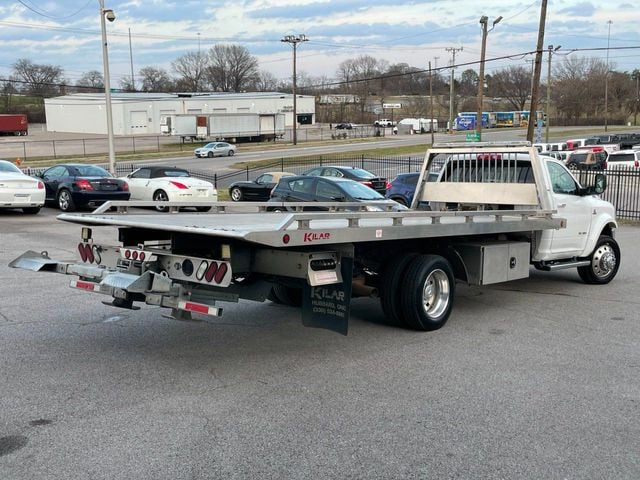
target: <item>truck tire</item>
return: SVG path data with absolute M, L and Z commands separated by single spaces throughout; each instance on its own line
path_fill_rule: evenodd
M 238 202 L 243 200 L 243 194 L 242 190 L 238 187 L 235 187 L 231 189 L 230 196 L 232 200 L 233 201 Z
M 616 276 L 620 263 L 620 249 L 616 241 L 612 237 L 605 235 L 601 235 L 594 250 L 589 257 L 590 265 L 576 268 L 580 277 L 586 284 L 604 284 L 608 283 Z
M 60 210 L 66 212 L 70 212 L 75 211 L 76 207 L 72 197 L 70 191 L 66 189 L 61 189 L 58 194 L 57 199 L 58 206 Z
M 441 328 L 446 322 L 452 310 L 455 290 L 455 278 L 449 262 L 443 257 L 436 255 L 419 255 L 411 261 L 403 277 L 403 283 L 407 286 L 401 292 L 400 301 L 403 321 L 410 327 L 422 331 L 431 331 Z
M 382 279 L 380 285 L 380 296 L 381 306 L 386 318 L 394 325 L 406 327 L 407 325 L 403 320 L 400 305 L 400 297 L 403 286 L 403 278 L 408 266 L 418 255 L 417 253 L 409 253 L 407 254 L 401 254 L 394 257 L 390 260 L 382 271 Z
M 274 284 L 268 298 L 276 303 L 296 307 L 300 307 L 302 304 L 302 288 L 290 287 L 278 284 Z

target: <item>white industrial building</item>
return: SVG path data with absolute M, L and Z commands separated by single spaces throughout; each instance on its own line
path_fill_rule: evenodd
M 293 127 L 293 95 L 275 92 L 250 93 L 112 93 L 113 130 L 115 135 L 146 134 L 161 134 L 161 118 L 169 116 L 183 114 L 246 113 L 267 114 L 284 113 L 286 127 Z M 68 132 L 106 134 L 107 130 L 105 94 L 101 93 L 90 94 L 80 93 L 45 99 L 45 109 L 47 130 L 53 132 Z M 315 124 L 315 96 L 297 95 L 296 109 L 299 125 Z

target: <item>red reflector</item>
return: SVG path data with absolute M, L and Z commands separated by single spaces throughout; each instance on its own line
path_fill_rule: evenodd
M 220 283 L 223 281 L 224 277 L 228 270 L 228 268 L 226 264 L 225 263 L 221 263 L 215 275 L 215 281 L 216 283 Z
M 87 262 L 92 263 L 94 262 L 94 256 L 93 251 L 91 245 L 87 244 L 85 244 L 84 247 L 87 260 Z
M 392 188 L 392 184 L 391 182 L 387 182 L 385 187 L 386 189 L 390 189 Z
M 76 186 L 81 190 L 94 190 L 93 186 L 91 184 L 88 180 L 84 179 L 80 179 L 75 182 Z
M 44 183 L 42 181 L 38 181 L 38 187 L 36 188 L 40 189 L 44 189 L 45 187 L 44 188 Z
M 138 251 L 133 251 L 131 255 L 131 256 L 133 260 L 137 260 L 138 258 Z
M 215 262 L 211 262 L 205 274 L 205 278 L 207 282 L 211 282 L 213 279 L 217 271 L 218 267 L 217 263 Z
M 140 252 L 139 255 L 139 259 L 140 261 L 144 261 L 145 257 L 146 257 L 145 252 Z
M 290 240 L 290 236 L 288 234 L 284 234 L 286 235 L 283 235 L 282 240 L 284 244 L 288 244 Z
M 208 314 L 209 309 L 208 305 L 199 304 L 191 302 L 185 302 L 185 304 L 184 309 L 190 311 L 196 312 L 199 313 Z
M 125 257 L 126 259 L 130 259 L 131 257 L 131 251 L 129 250 L 125 250 Z
M 78 250 L 82 261 L 85 262 L 87 261 L 87 255 L 83 243 L 79 243 L 78 246 Z
M 84 281 L 78 280 L 72 284 L 75 288 L 82 289 L 90 291 L 94 291 L 94 289 L 97 284 L 90 282 L 88 282 Z
M 188 189 L 189 187 L 182 183 L 175 181 L 171 181 L 168 183 L 170 183 L 179 189 Z

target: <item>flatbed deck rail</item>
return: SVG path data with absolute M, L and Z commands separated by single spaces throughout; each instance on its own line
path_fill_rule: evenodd
M 265 208 L 273 208 L 275 204 L 266 202 L 240 206 L 232 201 L 213 205 L 213 211 L 208 213 L 196 213 L 164 214 L 129 211 L 131 207 L 155 205 L 153 202 L 111 202 L 90 214 L 64 214 L 57 216 L 61 220 L 86 225 L 124 227 L 185 233 L 239 239 L 258 244 L 276 247 L 344 243 L 438 237 L 532 231 L 564 228 L 564 219 L 553 218 L 554 211 L 539 210 L 429 211 L 383 211 L 379 212 L 349 211 L 345 209 L 362 207 L 362 203 L 314 203 L 313 207 L 331 207 L 330 212 L 267 212 Z M 289 208 L 309 207 L 309 203 L 286 203 Z M 102 213 L 112 207 L 116 208 L 116 213 Z

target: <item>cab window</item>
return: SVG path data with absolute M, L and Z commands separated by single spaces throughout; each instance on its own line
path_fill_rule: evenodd
M 131 174 L 131 178 L 139 178 L 146 179 L 150 178 L 151 173 L 150 169 L 144 168 L 142 168 Z
M 343 198 L 344 195 L 337 186 L 329 182 L 323 181 L 319 181 L 316 188 L 316 192 L 317 196 L 326 198 L 330 199 L 334 199 Z
M 578 186 L 573 178 L 567 169 L 561 165 L 554 162 L 547 162 L 547 167 L 550 176 L 553 192 L 560 194 L 570 194 L 574 195 L 578 193 Z

